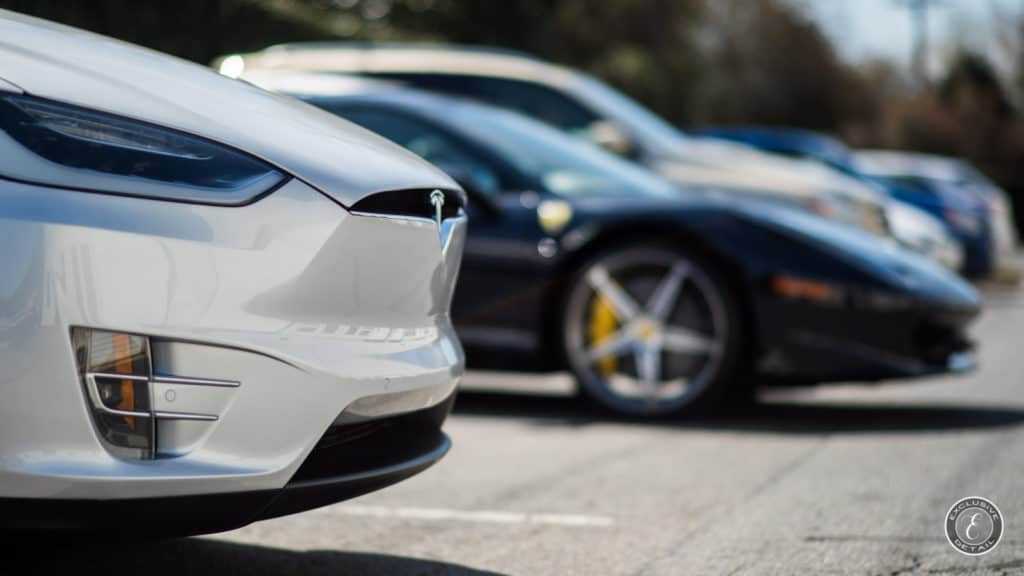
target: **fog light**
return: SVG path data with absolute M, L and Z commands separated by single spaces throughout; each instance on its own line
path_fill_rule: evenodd
M 82 381 L 100 434 L 120 456 L 139 458 L 153 458 L 155 454 L 155 422 L 153 416 L 151 397 L 151 362 L 148 338 L 142 336 L 104 331 L 74 328 L 72 332 L 72 340 Z

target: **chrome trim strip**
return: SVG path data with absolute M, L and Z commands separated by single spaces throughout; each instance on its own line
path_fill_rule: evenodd
M 150 408 L 151 413 L 153 408 L 153 403 L 155 399 L 152 379 L 154 371 L 153 368 L 152 353 L 150 337 L 144 337 L 147 366 L 147 390 L 149 398 Z M 151 417 L 150 420 L 150 430 L 151 434 L 150 447 L 150 459 L 156 459 L 158 452 L 158 431 L 156 419 Z
M 193 386 L 224 387 L 235 388 L 240 386 L 240 382 L 236 381 L 216 379 L 180 377 L 173 376 L 153 375 L 152 382 L 156 384 L 184 385 Z
M 397 214 L 377 213 L 350 210 L 349 213 L 356 216 L 380 218 L 384 219 L 412 221 L 436 225 L 436 221 L 434 218 L 426 217 L 402 215 Z M 467 218 L 466 217 L 464 209 L 460 207 L 457 215 L 442 219 L 445 222 Z
M 124 417 L 131 417 L 149 419 L 153 416 L 148 412 L 140 412 L 112 409 L 101 404 L 97 407 L 100 411 L 106 414 Z
M 127 380 L 143 382 L 148 381 L 149 377 L 130 374 L 104 373 L 100 372 L 91 372 L 86 374 L 87 377 L 103 378 L 121 380 Z
M 381 213 L 376 213 L 357 211 L 350 211 L 350 214 L 363 217 L 370 217 L 394 220 L 400 220 L 413 221 L 430 224 L 434 224 L 436 222 L 431 218 L 423 217 Z
M 150 412 L 141 412 L 121 410 L 110 408 L 103 403 L 99 395 L 97 384 L 94 375 L 86 373 L 86 379 L 87 385 L 86 387 L 94 407 L 104 413 L 112 415 L 126 417 L 151 418 Z
M 158 420 L 177 420 L 200 421 L 215 421 L 219 420 L 219 416 L 206 414 L 181 412 L 161 411 L 153 411 L 153 417 Z

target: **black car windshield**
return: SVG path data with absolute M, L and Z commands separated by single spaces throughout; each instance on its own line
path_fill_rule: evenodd
M 576 95 L 609 119 L 619 124 L 638 140 L 639 145 L 656 153 L 669 154 L 677 151 L 679 146 L 685 143 L 687 136 L 662 118 L 621 92 L 594 78 L 584 75 L 579 75 L 573 88 Z
M 448 117 L 459 119 L 456 128 L 480 143 L 492 148 L 519 170 L 538 179 L 550 193 L 565 196 L 635 194 L 670 196 L 675 194 L 673 187 L 662 179 L 589 143 L 573 138 L 539 122 L 512 112 L 467 103 L 463 103 L 457 113 Z

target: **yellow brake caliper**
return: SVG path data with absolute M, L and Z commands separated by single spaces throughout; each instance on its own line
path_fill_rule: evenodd
M 590 318 L 589 335 L 592 345 L 598 345 L 608 338 L 615 334 L 618 324 L 613 308 L 603 296 L 598 295 L 592 300 Z M 602 359 L 598 363 L 598 368 L 601 373 L 607 376 L 613 375 L 617 368 L 617 360 L 614 356 Z

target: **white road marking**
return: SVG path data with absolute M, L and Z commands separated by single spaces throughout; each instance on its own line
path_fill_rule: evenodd
M 594 527 L 605 528 L 614 526 L 614 520 L 610 517 L 586 515 L 564 514 L 529 513 L 482 510 L 460 510 L 433 508 L 361 506 L 357 505 L 344 505 L 333 508 L 332 512 L 347 516 L 409 519 L 435 521 L 457 521 L 496 524 L 523 524 L 574 527 Z

